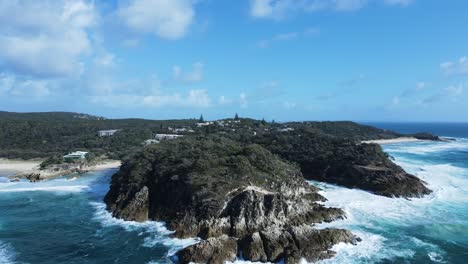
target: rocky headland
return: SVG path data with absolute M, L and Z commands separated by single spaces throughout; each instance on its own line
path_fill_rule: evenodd
M 394 163 L 378 144 L 370 144 L 315 134 L 308 131 L 294 131 L 287 134 L 272 135 L 256 138 L 254 142 L 257 142 L 272 152 L 289 161 L 297 163 L 300 167 L 302 173 L 306 179 L 330 183 L 352 188 L 356 188 L 368 191 L 378 195 L 390 197 L 401 197 L 405 198 L 420 197 L 431 193 L 431 190 L 426 187 L 424 182 L 415 176 L 405 172 L 402 168 Z
M 306 183 L 298 167 L 281 159 L 258 145 L 243 144 L 221 137 L 200 138 L 186 138 L 149 147 L 123 164 L 120 171 L 113 176 L 109 193 L 105 197 L 106 204 L 115 217 L 127 220 L 141 221 L 152 220 L 165 221 L 177 237 L 201 237 L 204 241 L 181 250 L 177 254 L 179 263 L 221 263 L 226 260 L 233 260 L 241 254 L 245 260 L 277 262 L 282 259 L 287 263 L 296 263 L 303 258 L 309 261 L 315 261 L 333 256 L 332 246 L 341 242 L 356 244 L 359 239 L 348 231 L 339 229 L 315 229 L 312 224 L 332 221 L 344 217 L 344 212 L 337 208 L 327 208 L 317 202 L 325 200 L 314 187 Z

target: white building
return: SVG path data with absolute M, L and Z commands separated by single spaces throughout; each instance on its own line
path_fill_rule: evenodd
M 63 158 L 68 159 L 85 159 L 87 154 L 89 153 L 87 152 L 80 151 L 76 151 L 71 153 L 70 153 L 64 156 L 63 157 Z
M 119 132 L 119 129 L 116 129 L 112 130 L 102 130 L 98 131 L 98 135 L 101 137 L 108 136 L 113 136 L 118 130 Z
M 197 123 L 196 122 L 196 126 L 201 127 L 211 125 L 214 123 L 210 121 L 211 122 Z
M 155 139 L 159 141 L 166 140 L 170 140 L 175 139 L 179 137 L 183 137 L 183 135 L 171 134 L 156 134 L 154 138 Z

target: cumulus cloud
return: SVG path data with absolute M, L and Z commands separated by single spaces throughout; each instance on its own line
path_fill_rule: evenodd
M 4 73 L 0 75 L 0 94 L 5 95 L 21 97 L 41 97 L 46 96 L 50 94 L 50 88 L 51 84 L 45 80 L 39 80 L 28 78 L 19 78 L 13 75 Z
M 325 10 L 332 10 L 342 12 L 349 12 L 358 10 L 367 5 L 371 1 L 367 0 L 251 0 L 250 9 L 250 15 L 255 18 L 281 19 L 295 13 L 307 13 Z M 379 0 L 388 5 L 396 5 L 405 6 L 410 4 L 413 0 Z
M 135 32 L 144 33 L 153 33 L 162 38 L 167 39 L 179 39 L 186 35 L 188 30 L 194 19 L 195 15 L 194 5 L 196 1 L 190 0 L 127 0 L 121 2 L 117 13 L 127 27 Z
M 0 6 L 0 50 L 0 60 L 4 63 L 2 67 L 14 72 L 27 75 L 52 76 L 68 75 L 80 71 L 82 66 L 80 58 L 91 50 L 91 46 L 88 31 L 97 23 L 98 15 L 92 2 L 81 0 L 76 1 L 58 0 L 33 1 L 20 0 L 18 1 L 1 1 Z
M 462 57 L 455 61 L 448 61 L 440 64 L 440 68 L 443 73 L 447 75 L 453 75 L 468 74 L 468 58 L 466 57 Z
M 175 65 L 174 67 L 173 65 L 173 76 L 174 80 L 190 83 L 199 82 L 203 80 L 204 67 L 204 63 L 198 62 L 193 64 L 193 67 L 191 71 L 183 71 L 183 69 L 179 66 Z

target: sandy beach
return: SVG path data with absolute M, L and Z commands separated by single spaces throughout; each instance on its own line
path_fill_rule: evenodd
M 18 160 L 0 159 L 0 171 L 9 172 L 15 174 L 9 177 L 14 178 L 18 177 L 21 178 L 26 177 L 31 174 L 39 174 L 41 180 L 54 178 L 69 174 L 74 172 L 67 170 L 56 171 L 44 170 L 39 170 L 39 166 L 43 160 Z M 121 164 L 121 161 L 115 160 L 106 160 L 97 164 L 87 167 L 81 168 L 84 170 L 89 172 L 94 171 L 110 169 L 119 168 Z
M 0 170 L 4 171 L 17 172 L 21 172 L 34 170 L 39 168 L 39 166 L 43 160 L 18 160 L 0 159 Z
M 400 138 L 388 139 L 373 140 L 365 141 L 360 142 L 362 143 L 366 143 L 370 144 L 371 143 L 383 145 L 386 144 L 402 143 L 409 142 L 413 142 L 422 141 L 418 139 L 413 137 L 398 137 Z

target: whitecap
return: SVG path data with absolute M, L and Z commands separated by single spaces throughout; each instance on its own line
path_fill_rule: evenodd
M 414 255 L 414 251 L 407 249 L 396 249 L 388 244 L 387 239 L 380 235 L 370 233 L 361 231 L 352 232 L 363 240 L 356 245 L 344 243 L 340 243 L 332 247 L 332 250 L 337 253 L 335 257 L 330 259 L 327 259 L 317 262 L 322 264 L 341 263 L 345 264 L 348 263 L 365 263 L 374 262 L 387 259 L 393 259 L 397 257 L 411 257 Z
M 407 153 L 420 155 L 424 155 L 437 152 L 454 151 L 466 151 L 468 148 L 468 139 L 463 138 L 459 138 L 454 141 L 445 142 L 425 141 L 410 143 L 401 143 L 385 145 L 384 148 L 389 151 L 397 153 Z
M 431 261 L 439 263 L 446 263 L 446 262 L 443 257 L 443 256 L 436 252 L 430 252 L 427 254 Z
M 5 264 L 9 263 L 10 264 L 15 263 L 15 253 L 12 247 L 8 244 L 2 241 L 0 241 L 0 263 L 5 263 Z
M 119 226 L 123 228 L 127 231 L 139 231 L 138 235 L 146 235 L 142 246 L 147 247 L 154 247 L 159 245 L 163 245 L 169 248 L 167 256 L 171 257 L 179 250 L 188 246 L 192 245 L 201 241 L 199 238 L 193 238 L 181 239 L 170 236 L 175 232 L 168 230 L 164 222 L 150 221 L 143 222 L 127 221 L 113 217 L 111 213 L 106 210 L 106 204 L 99 202 L 93 202 L 89 203 L 95 208 L 94 220 L 100 222 L 103 227 L 115 226 Z

